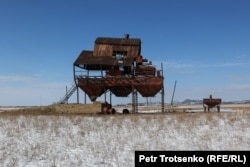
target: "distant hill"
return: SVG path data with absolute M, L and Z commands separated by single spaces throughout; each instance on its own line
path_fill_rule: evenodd
M 203 103 L 203 99 L 193 100 L 195 99 L 185 99 L 185 100 L 181 102 L 182 101 L 173 101 L 173 105 L 202 105 Z M 223 98 L 222 100 L 222 104 L 250 104 L 250 100 L 236 101 L 223 101 Z M 157 102 L 150 102 L 147 104 L 146 102 L 138 103 L 139 106 L 155 105 L 161 105 L 161 102 L 159 101 Z M 165 102 L 166 105 L 170 105 L 170 102 Z M 130 103 L 126 104 L 129 105 L 133 105 Z

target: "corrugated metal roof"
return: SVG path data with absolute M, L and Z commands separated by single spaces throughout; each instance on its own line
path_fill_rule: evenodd
M 100 37 L 96 39 L 95 42 L 97 44 L 103 44 L 118 45 L 134 45 L 139 46 L 141 44 L 141 40 L 138 38 L 128 38 L 130 39 L 122 38 L 110 38 Z

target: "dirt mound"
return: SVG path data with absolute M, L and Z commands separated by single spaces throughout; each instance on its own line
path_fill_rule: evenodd
M 39 115 L 43 114 L 45 115 L 64 114 L 95 114 L 101 111 L 101 102 L 95 102 L 92 104 L 54 104 L 47 106 L 43 106 L 26 108 L 14 110 L 6 111 L 4 111 L 0 113 L 1 115 L 8 114 L 14 115 L 19 114 L 17 115 L 22 114 L 26 115 L 26 114 Z

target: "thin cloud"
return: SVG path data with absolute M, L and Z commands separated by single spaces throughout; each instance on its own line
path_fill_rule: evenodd
M 161 63 L 163 66 L 163 70 L 168 72 L 181 73 L 192 73 L 196 72 L 196 69 L 195 64 L 189 63 L 181 63 L 173 61 L 158 62 L 157 60 L 157 62 L 153 62 L 153 64 L 155 64 L 157 68 L 157 69 L 161 69 Z
M 202 68 L 219 68 L 222 67 L 220 68 L 231 67 L 239 67 L 243 65 L 243 63 L 235 62 L 237 63 L 231 62 L 225 62 L 227 63 L 222 63 L 208 64 L 197 64 L 197 67 Z
M 244 63 L 235 62 L 237 63 L 232 62 L 220 63 L 213 63 L 207 64 L 206 62 L 206 64 L 198 62 L 194 63 L 188 63 L 172 62 L 164 62 L 163 64 L 166 66 L 170 68 L 179 69 L 197 68 L 210 68 L 214 67 L 212 68 L 219 67 L 236 67 L 244 65 L 242 64 Z
M 0 87 L 0 95 L 1 93 L 0 100 L 0 106 L 11 105 L 34 105 L 47 104 L 45 105 L 51 104 L 60 100 L 60 98 L 64 96 L 65 92 L 65 87 L 66 83 L 64 82 L 42 82 L 40 83 L 31 85 L 29 84 L 24 85 L 20 86 L 8 86 L 10 85 Z
M 37 79 L 38 78 L 28 76 L 14 75 L 3 75 L 1 76 L 0 77 L 0 82 L 27 82 L 36 81 Z
M 179 69 L 188 68 L 194 68 L 194 64 L 183 63 L 173 62 L 164 62 L 163 64 L 168 67 L 171 68 Z
M 246 82 L 250 83 L 250 75 L 248 74 L 239 74 L 237 75 L 229 75 L 228 78 L 233 81 L 237 81 Z
M 246 90 L 244 91 L 250 92 L 250 84 L 235 84 L 227 86 L 231 89 L 242 90 Z
M 237 55 L 235 58 L 236 61 L 240 62 L 244 62 L 249 61 L 249 56 L 246 54 L 239 54 L 241 55 Z
M 59 100 L 65 93 L 65 86 L 70 84 L 72 83 L 66 83 L 64 80 L 63 82 L 57 81 L 51 81 L 41 80 L 41 78 L 35 77 L 26 76 L 10 75 L 11 76 L 6 75 L 2 75 L 1 77 L 0 75 L 0 95 L 1 93 L 0 101 L 0 105 L 40 105 L 41 103 L 46 104 L 50 104 Z
M 183 74 L 188 73 L 197 73 L 202 70 L 208 69 L 212 70 L 216 68 L 216 69 L 221 68 L 225 69 L 226 68 L 238 68 L 246 66 L 246 64 L 239 62 L 229 62 L 213 63 L 195 62 L 186 63 L 175 61 L 166 61 L 164 62 L 155 62 L 153 63 L 157 64 L 157 68 L 159 69 L 161 68 L 160 64 L 162 63 L 163 65 L 164 71 Z

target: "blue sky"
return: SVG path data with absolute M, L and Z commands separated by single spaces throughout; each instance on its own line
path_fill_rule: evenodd
M 98 37 L 123 37 L 124 33 L 129 33 L 131 38 L 142 38 L 142 55 L 150 60 L 159 68 L 163 62 L 165 78 L 166 103 L 170 101 L 175 80 L 177 81 L 175 100 L 181 101 L 187 99 L 201 99 L 210 95 L 221 98 L 225 101 L 250 99 L 250 30 L 250 2 L 246 0 L 151 0 L 144 1 L 100 0 L 62 0 L 45 0 L 41 1 L 27 0 L 0 0 L 0 58 L 0 105 L 46 105 L 56 102 L 64 95 L 67 84 L 68 88 L 73 81 L 73 63 L 82 50 L 93 50 L 94 41 Z M 124 103 L 124 98 L 117 98 L 116 103 Z M 76 102 L 74 94 L 69 102 Z M 79 99 L 83 101 L 83 92 Z M 158 101 L 158 96 L 151 101 Z M 140 101 L 146 101 L 142 97 Z M 132 99 L 127 99 L 129 103 Z

